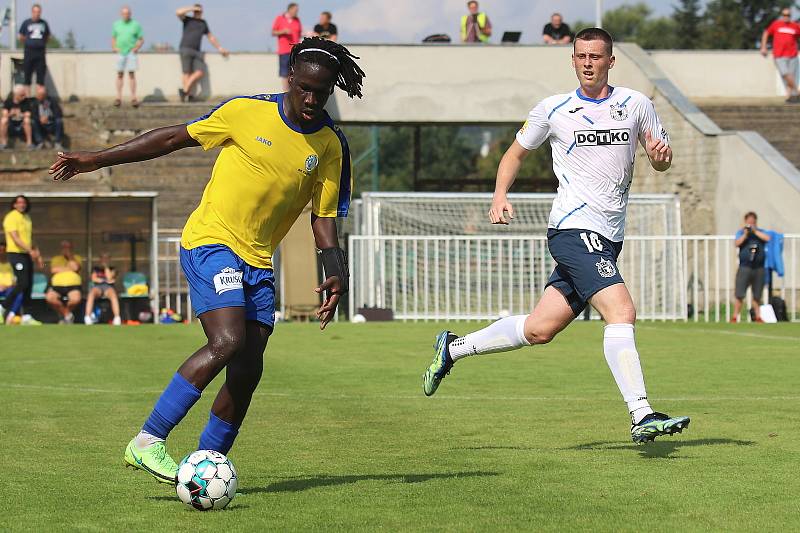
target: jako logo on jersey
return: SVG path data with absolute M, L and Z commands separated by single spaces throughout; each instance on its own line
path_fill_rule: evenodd
M 622 121 L 628 118 L 628 112 L 625 104 L 620 104 L 616 105 L 611 103 L 610 108 L 610 114 L 611 118 L 618 121 Z
M 630 143 L 630 129 L 612 129 L 610 130 L 580 130 L 574 132 L 575 142 L 577 146 L 593 146 L 616 145 L 626 145 Z
M 571 114 L 573 114 L 583 109 L 585 109 L 581 106 L 580 106 L 568 111 Z
M 268 146 L 272 146 L 272 142 L 271 141 L 260 136 L 258 136 L 256 137 L 256 141 L 257 141 Z
M 613 263 L 609 260 L 602 258 L 596 265 L 599 275 L 604 278 L 608 278 L 613 277 L 616 273 L 616 269 Z
M 230 267 L 224 267 L 219 274 L 215 275 L 213 279 L 216 292 L 218 295 L 231 290 L 242 289 L 243 271 L 238 271 Z
M 318 161 L 318 156 L 314 154 L 313 154 L 309 156 L 308 157 L 305 162 L 305 167 L 306 171 L 310 173 L 312 171 L 317 167 L 319 160 Z

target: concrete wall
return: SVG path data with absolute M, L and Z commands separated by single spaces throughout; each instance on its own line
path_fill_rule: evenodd
M 762 152 L 770 149 L 760 146 L 752 147 L 751 143 L 760 141 L 751 133 L 745 132 L 736 134 L 720 136 L 719 181 L 716 191 L 715 213 L 716 233 L 732 233 L 743 224 L 743 214 L 752 210 L 759 214 L 759 226 L 787 233 L 800 233 L 800 173 L 796 168 L 787 181 L 787 169 L 777 169 L 764 158 Z
M 334 103 L 344 120 L 404 122 L 430 119 L 434 115 L 441 121 L 501 122 L 518 121 L 536 101 L 548 95 L 573 89 L 576 85 L 570 62 L 571 47 L 423 45 L 390 46 L 384 45 L 353 45 L 351 50 L 362 58 L 361 63 L 367 75 L 364 101 L 355 102 L 337 95 Z M 771 58 L 764 58 L 756 51 L 649 51 L 653 61 L 688 99 L 729 98 L 770 98 L 783 95 L 780 78 Z M 279 91 L 277 55 L 265 53 L 235 53 L 227 59 L 215 53 L 206 55 L 210 73 L 206 89 L 214 100 L 225 96 Z M 53 51 L 48 53 L 48 64 L 53 81 L 63 97 L 113 98 L 116 57 L 113 53 Z M 180 61 L 177 53 L 141 53 L 138 77 L 141 95 L 176 97 L 180 78 Z M 621 44 L 616 46 L 617 64 L 611 76 L 614 83 L 650 92 L 652 84 L 628 56 L 631 45 Z M 21 53 L 1 52 L 0 91 L 7 93 L 10 81 L 9 57 L 21 57 Z
M 522 123 L 531 108 L 541 99 L 552 94 L 574 90 L 577 85 L 571 65 L 571 47 L 515 46 L 397 46 L 364 45 L 351 47 L 351 51 L 362 58 L 360 63 L 367 74 L 364 89 L 365 99 L 353 101 L 338 91 L 329 105 L 331 113 L 340 120 L 355 122 L 461 122 Z M 61 98 L 114 98 L 116 56 L 112 53 L 48 52 L 48 69 Z M 206 54 L 209 71 L 207 91 L 215 101 L 226 96 L 279 91 L 277 55 L 262 53 L 238 53 L 226 59 L 218 54 Z M 180 80 L 180 62 L 177 53 L 142 53 L 138 75 L 139 93 L 143 96 L 176 98 Z M 631 87 L 649 93 L 653 86 L 637 67 L 624 57 L 623 51 L 613 72 L 614 83 Z M 0 89 L 5 92 L 10 82 L 10 69 L 3 68 L 0 78 Z M 9 53 L 1 53 L 0 64 L 9 65 Z
M 73 95 L 79 98 L 115 98 L 116 55 L 112 53 L 96 52 L 64 52 L 48 52 L 47 59 L 49 74 L 60 96 L 65 99 Z M 207 90 L 213 97 L 279 91 L 280 87 L 278 79 L 272 74 L 277 72 L 277 57 L 273 54 L 251 53 L 237 53 L 226 59 L 219 54 L 207 54 L 206 58 L 209 68 L 209 76 L 205 83 Z M 139 57 L 139 69 L 137 75 L 139 97 L 149 97 L 177 99 L 177 89 L 181 86 L 181 65 L 178 53 L 141 53 Z M 0 86 L 5 94 L 10 85 L 10 68 L 4 67 L 0 73 Z M 2 52 L 0 56 L 0 65 L 9 66 L 11 57 L 22 58 L 21 53 Z
M 679 111 L 658 92 L 654 98 L 655 106 L 664 125 L 669 133 L 674 156 L 671 168 L 665 173 L 653 170 L 643 149 L 640 147 L 637 154 L 632 192 L 669 193 L 678 195 L 681 201 L 682 221 L 683 232 L 689 234 L 715 233 L 716 194 L 718 183 L 720 154 L 718 137 L 704 134 L 687 121 Z
M 771 57 L 763 58 L 758 51 L 717 50 L 703 51 L 687 51 L 665 50 L 648 53 L 655 63 L 680 90 L 687 97 L 695 100 L 715 98 L 729 99 L 768 98 L 784 95 L 780 76 Z

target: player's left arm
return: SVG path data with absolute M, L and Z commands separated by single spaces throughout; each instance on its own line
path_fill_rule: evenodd
M 640 109 L 639 140 L 646 152 L 650 161 L 652 168 L 659 172 L 663 172 L 670 168 L 673 154 L 669 142 L 669 137 L 660 120 L 655 111 L 654 105 L 648 100 Z
M 332 141 L 322 156 L 317 172 L 318 179 L 312 197 L 312 210 L 311 223 L 316 245 L 321 257 L 325 276 L 325 280 L 315 291 L 324 295 L 324 302 L 317 312 L 322 330 L 332 319 L 341 296 L 349 291 L 349 271 L 346 253 L 339 245 L 336 227 L 336 217 L 346 217 L 348 212 L 352 187 L 351 160 L 348 145 L 343 133 L 336 128 L 337 141 Z
M 338 236 L 336 226 L 336 217 L 320 217 L 311 213 L 311 224 L 316 246 L 321 256 L 325 279 L 315 290 L 319 294 L 323 295 L 324 300 L 317 312 L 317 317 L 320 321 L 320 329 L 324 329 L 333 318 L 341 296 L 347 293 L 349 289 L 349 273 L 346 254 L 343 249 L 339 247 Z

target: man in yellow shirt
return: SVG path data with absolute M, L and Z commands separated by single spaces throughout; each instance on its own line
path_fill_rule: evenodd
M 237 435 L 262 372 L 263 354 L 274 323 L 274 281 L 271 255 L 309 201 L 312 205 L 311 225 L 327 279 L 315 290 L 325 297 L 317 314 L 323 330 L 333 317 L 340 296 L 348 291 L 349 276 L 345 254 L 338 244 L 335 219 L 348 213 L 352 180 L 350 154 L 345 137 L 323 108 L 336 87 L 360 98 L 363 73 L 348 50 L 336 42 L 314 37 L 295 45 L 290 54 L 289 90 L 283 94 L 232 98 L 191 124 L 156 129 L 121 145 L 98 152 L 61 153 L 50 171 L 56 180 L 70 179 L 75 174 L 113 165 L 151 159 L 189 146 L 222 147 L 200 203 L 183 229 L 181 263 L 190 287 L 191 299 L 209 341 L 183 363 L 160 398 L 139 434 L 127 446 L 124 459 L 128 465 L 144 470 L 162 483 L 174 483 L 177 466 L 166 451 L 165 438 L 195 403 L 211 380 L 225 368 L 226 379 L 213 404 L 209 421 L 200 438 L 198 449 L 210 449 L 227 454 Z
M 68 240 L 63 240 L 61 244 L 61 254 L 52 258 L 51 263 L 51 282 L 45 294 L 46 301 L 61 317 L 59 323 L 70 324 L 74 323 L 74 317 L 73 310 L 80 305 L 82 297 L 81 288 L 82 280 L 80 272 L 82 265 L 82 257 L 74 253 L 73 244 Z
M 3 228 L 6 242 L 8 262 L 12 265 L 15 275 L 16 283 L 13 289 L 7 293 L 3 307 L 9 311 L 5 318 L 6 324 L 12 323 L 16 312 L 12 310 L 18 295 L 23 294 L 22 307 L 29 305 L 31 296 L 34 260 L 42 268 L 43 264 L 38 250 L 32 243 L 32 222 L 29 215 L 30 207 L 30 201 L 23 195 L 18 195 L 12 201 L 11 205 L 12 209 L 5 216 L 3 220 Z

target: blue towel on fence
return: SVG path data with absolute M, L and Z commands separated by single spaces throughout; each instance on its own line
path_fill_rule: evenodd
M 784 234 L 772 230 L 765 231 L 770 237 L 770 241 L 766 243 L 765 255 L 765 273 L 766 281 L 769 282 L 769 277 L 771 272 L 777 273 L 780 277 L 784 277 L 783 247 L 784 249 Z

